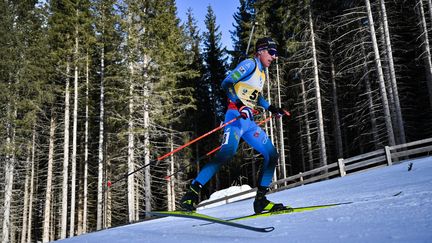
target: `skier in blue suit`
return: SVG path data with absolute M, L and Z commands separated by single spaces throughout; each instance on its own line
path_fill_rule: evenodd
M 276 149 L 266 134 L 254 121 L 253 116 L 255 107 L 260 106 L 276 115 L 280 115 L 284 114 L 283 109 L 274 107 L 268 103 L 262 95 L 262 91 L 265 80 L 265 70 L 277 57 L 277 51 L 275 42 L 269 37 L 260 38 L 256 43 L 255 52 L 255 57 L 241 62 L 222 82 L 222 87 L 225 91 L 229 99 L 228 109 L 225 115 L 225 122 L 229 121 L 239 116 L 243 118 L 225 127 L 221 148 L 213 158 L 204 167 L 192 182 L 187 192 L 180 201 L 180 206 L 187 211 L 194 211 L 198 202 L 198 194 L 203 186 L 210 180 L 223 164 L 231 160 L 236 152 L 241 137 L 245 141 L 264 157 L 264 161 L 263 168 L 260 175 L 258 188 L 254 203 L 254 212 L 259 213 L 266 211 L 275 211 L 284 209 L 284 205 L 280 203 L 274 203 L 268 200 L 265 196 L 268 191 L 277 162 L 279 157 Z

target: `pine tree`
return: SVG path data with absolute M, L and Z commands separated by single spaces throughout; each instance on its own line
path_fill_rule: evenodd
M 213 124 L 215 126 L 219 121 L 223 121 L 223 116 L 226 106 L 226 98 L 220 84 L 225 77 L 227 70 L 226 64 L 227 60 L 225 53 L 225 48 L 222 48 L 221 43 L 222 35 L 216 22 L 216 17 L 212 8 L 208 6 L 205 21 L 207 30 L 204 34 L 204 49 L 203 51 L 205 72 L 204 79 L 205 84 L 208 85 L 208 93 L 210 100 L 209 106 L 211 111 L 214 112 L 215 116 Z
M 193 93 L 193 84 L 187 81 L 197 76 L 196 70 L 191 70 L 190 67 L 192 61 L 188 55 L 186 37 L 180 26 L 180 22 L 176 15 L 176 9 L 174 1 L 170 0 L 164 1 L 155 1 L 154 6 L 155 15 L 150 19 L 148 36 L 153 40 L 154 48 L 149 49 L 148 54 L 156 65 L 151 68 L 152 82 L 153 87 L 150 91 L 153 95 L 149 105 L 152 112 L 152 123 L 158 124 L 164 133 L 157 135 L 155 130 L 151 136 L 157 141 L 161 141 L 167 148 L 171 147 L 175 140 L 179 143 L 185 143 L 184 139 L 188 138 L 184 134 L 185 130 L 184 123 L 191 121 L 185 116 L 190 110 L 195 108 Z M 158 201 L 160 197 L 163 193 L 165 197 L 171 198 L 171 203 L 168 208 L 174 209 L 175 193 L 174 188 L 179 187 L 173 185 L 173 181 L 182 178 L 171 177 L 171 181 L 167 185 L 172 188 L 159 188 L 156 180 L 152 189 Z M 171 159 L 170 164 L 162 164 L 162 168 L 153 168 L 152 173 L 158 175 L 156 178 L 164 178 L 167 170 L 174 174 L 173 167 L 179 167 L 186 162 L 180 159 L 180 155 L 174 155 Z M 189 150 L 187 149 L 179 154 L 187 154 Z M 164 149 L 157 152 L 159 153 L 164 152 L 169 152 Z
M 121 61 L 123 57 L 121 52 L 119 52 L 123 34 L 118 25 L 119 17 L 116 11 L 117 6 L 115 1 L 94 1 L 94 13 L 95 19 L 96 47 L 95 54 L 97 57 L 97 74 L 96 78 L 98 85 L 98 96 L 97 100 L 98 106 L 98 130 L 97 141 L 98 139 L 97 166 L 98 175 L 97 186 L 97 204 L 96 229 L 112 226 L 112 204 L 113 192 L 106 190 L 106 182 L 113 172 L 110 157 L 116 157 L 120 151 L 113 149 L 117 144 L 110 140 L 108 134 L 112 133 L 116 134 L 118 131 L 116 116 L 124 111 L 123 102 L 126 96 L 121 78 L 122 71 L 125 70 Z
M 183 26 L 186 38 L 186 51 L 190 59 L 189 69 L 196 71 L 196 76 L 190 78 L 185 80 L 185 83 L 193 84 L 194 91 L 193 96 L 196 108 L 189 111 L 187 117 L 193 117 L 192 121 L 187 122 L 189 129 L 196 135 L 200 134 L 205 131 L 207 131 L 208 123 L 204 122 L 208 117 L 206 113 L 207 96 L 202 84 L 203 80 L 203 75 L 204 69 L 200 46 L 202 39 L 200 32 L 197 25 L 197 21 L 194 18 L 191 7 L 187 11 L 187 21 Z M 205 152 L 210 148 L 204 144 L 196 143 L 194 146 L 193 153 L 196 161 L 204 151 Z M 192 168 L 197 168 L 189 171 L 192 174 L 186 177 L 190 178 L 195 176 L 194 172 L 198 173 L 201 167 L 198 160 L 196 165 L 192 162 Z
M 13 19 L 17 16 L 14 16 L 13 5 L 6 2 L 1 2 L 1 25 L 0 30 L 2 35 L 0 41 L 2 45 L 0 70 L 1 76 L 1 88 L 6 91 L 2 97 L 2 111 L 7 111 L 2 113 L 2 127 L 6 127 L 6 131 L 2 131 L 1 139 L 7 142 L 2 142 L 1 153 L 3 162 L 2 173 L 4 180 L 4 188 L 2 188 L 2 203 L 1 207 L 2 217 L 2 227 L 1 242 L 3 243 L 9 242 L 11 226 L 11 206 L 14 170 L 14 156 L 12 138 L 12 125 L 15 119 L 12 113 L 14 100 L 18 97 L 14 97 L 13 86 L 11 86 L 17 82 L 13 79 L 13 73 L 17 71 L 15 65 L 16 60 L 13 59 L 18 55 L 12 47 L 16 44 L 13 33 L 17 32 L 14 28 L 14 24 Z
M 234 25 L 234 31 L 230 31 L 234 45 L 234 50 L 229 53 L 233 57 L 233 61 L 231 64 L 231 68 L 233 68 L 241 61 L 252 54 L 254 51 L 254 44 L 253 40 L 256 40 L 252 34 L 253 31 L 258 23 L 255 20 L 255 14 L 253 5 L 255 1 L 253 0 L 240 0 L 240 6 L 238 7 L 238 11 L 234 15 L 235 24 Z
M 43 26 L 44 18 L 40 10 L 30 1 L 25 2 L 3 2 L 1 8 L 5 11 L 0 19 L 2 26 L 0 30 L 2 34 L 0 41 L 2 45 L 0 53 L 1 58 L 0 67 L 0 85 L 3 91 L 0 108 L 2 111 L 0 123 L 5 129 L 0 134 L 2 141 L 0 148 L 0 153 L 4 166 L 1 171 L 4 185 L 1 196 L 2 208 L 2 242 L 15 242 L 18 236 L 24 239 L 30 238 L 29 234 L 31 230 L 32 210 L 33 197 L 29 194 L 34 191 L 33 182 L 29 180 L 34 176 L 34 158 L 31 153 L 35 150 L 34 138 L 36 132 L 35 127 L 38 121 L 38 117 L 43 109 L 43 104 L 51 98 L 50 87 L 46 85 L 49 69 L 46 65 L 48 58 L 46 32 Z M 22 225 L 24 230 L 18 232 L 17 225 Z
M 203 34 L 204 47 L 203 51 L 204 69 L 204 78 L 202 84 L 204 91 L 208 97 L 208 103 L 202 105 L 207 105 L 206 115 L 212 119 L 209 124 L 214 127 L 224 120 L 224 115 L 226 108 L 226 96 L 221 87 L 221 81 L 225 78 L 227 70 L 227 63 L 226 65 L 227 58 L 225 55 L 225 48 L 222 48 L 221 43 L 221 34 L 219 31 L 219 27 L 216 22 L 216 17 L 210 4 L 207 9 L 207 13 L 205 18 L 206 30 Z M 220 184 L 218 179 L 218 175 L 216 175 L 216 189 L 220 188 Z
M 60 238 L 66 238 L 67 226 L 68 203 L 69 175 L 69 142 L 70 137 L 69 133 L 70 125 L 70 104 L 70 75 L 73 45 L 73 14 L 75 14 L 73 2 L 69 1 L 56 1 L 54 0 L 50 2 L 50 11 L 51 13 L 49 21 L 50 29 L 50 39 L 53 53 L 53 57 L 57 63 L 58 70 L 63 70 L 55 75 L 64 82 L 65 86 L 64 97 L 64 108 L 63 153 L 62 186 L 61 215 L 61 225 Z

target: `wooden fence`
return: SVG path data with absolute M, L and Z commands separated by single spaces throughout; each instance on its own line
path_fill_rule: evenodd
M 314 182 L 330 179 L 337 177 L 342 177 L 354 173 L 400 163 L 405 160 L 423 157 L 432 156 L 432 138 L 426 139 L 399 145 L 391 146 L 386 146 L 382 149 L 345 159 L 341 158 L 336 162 L 305 172 L 275 181 L 270 185 L 274 189 L 273 192 L 278 191 Z M 229 203 L 240 200 L 244 200 L 246 194 L 250 194 L 248 198 L 254 197 L 255 188 L 253 189 L 214 200 L 205 202 L 200 204 L 199 208 L 211 207 L 212 205 L 224 203 Z

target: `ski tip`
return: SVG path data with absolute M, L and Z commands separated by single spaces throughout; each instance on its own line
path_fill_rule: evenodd
M 269 233 L 267 232 L 272 232 L 275 228 L 276 227 L 267 227 L 262 229 L 264 230 L 261 232 Z

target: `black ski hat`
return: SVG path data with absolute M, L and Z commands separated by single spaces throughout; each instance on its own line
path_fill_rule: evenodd
M 277 48 L 276 44 L 273 40 L 272 38 L 268 37 L 264 37 L 259 39 L 258 39 L 255 45 L 255 50 L 256 52 L 267 49 L 272 49 L 277 50 Z

